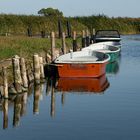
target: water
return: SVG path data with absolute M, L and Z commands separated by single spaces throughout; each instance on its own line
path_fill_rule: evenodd
M 92 80 L 86 79 L 80 82 L 81 81 L 71 79 L 70 81 L 65 81 L 65 79 L 60 79 L 56 84 L 58 89 L 51 93 L 51 89 L 48 85 L 52 84 L 47 82 L 40 87 L 32 88 L 33 92 L 27 94 L 21 95 L 15 99 L 15 103 L 9 101 L 8 118 L 6 118 L 7 115 L 0 108 L 0 135 L 1 139 L 5 140 L 9 140 L 11 138 L 15 140 L 24 140 L 31 139 L 29 140 L 47 139 L 76 140 L 78 139 L 83 140 L 87 139 L 104 140 L 133 140 L 131 139 L 138 140 L 140 139 L 140 80 L 140 35 L 131 35 L 127 36 L 123 36 L 122 43 L 122 50 L 120 59 L 116 63 L 111 65 L 108 70 L 106 76 L 102 77 L 102 79 L 96 79 Z M 7 105 L 7 100 L 3 104 Z

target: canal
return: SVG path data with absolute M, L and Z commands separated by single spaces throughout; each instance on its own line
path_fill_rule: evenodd
M 6 101 L 3 102 L 3 109 L 0 105 L 0 139 L 5 140 L 13 139 L 14 140 L 28 140 L 48 139 L 55 140 L 53 139 L 62 140 L 86 140 L 84 139 L 95 140 L 139 140 L 140 138 L 140 35 L 130 35 L 126 36 L 122 36 L 122 49 L 120 57 L 117 62 L 110 64 L 107 69 L 107 74 L 98 79 L 90 79 L 86 78 L 81 80 L 77 79 L 60 79 L 56 81 L 54 79 L 50 79 L 46 80 L 46 83 L 41 85 L 42 86 L 31 87 L 30 92 L 19 96 L 14 98 L 14 102 L 10 102 Z

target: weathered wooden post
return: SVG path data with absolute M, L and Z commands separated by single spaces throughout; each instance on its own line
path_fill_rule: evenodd
M 44 78 L 45 79 L 44 66 L 43 61 L 43 57 L 39 57 L 40 65 L 40 78 L 43 83 Z
M 90 41 L 89 32 L 87 28 L 86 33 L 86 46 L 89 46 L 90 45 Z
M 66 54 L 66 47 L 65 36 L 65 32 L 63 32 L 62 35 L 62 53 L 65 54 Z
M 85 30 L 83 30 L 82 33 L 82 48 L 86 47 L 86 41 Z
M 71 26 L 69 21 L 67 21 L 67 34 L 70 39 L 71 36 Z
M 32 37 L 32 28 L 30 27 L 26 29 L 28 30 L 27 31 L 28 37 Z
M 26 68 L 25 59 L 24 58 L 20 58 L 20 64 L 21 72 L 21 76 L 23 84 L 24 89 L 25 88 L 28 88 L 28 81 L 27 77 Z
M 8 127 L 8 99 L 5 99 L 3 103 L 3 129 L 9 128 Z
M 41 37 L 44 38 L 45 38 L 45 31 L 41 31 Z
M 7 71 L 6 67 L 2 67 L 2 71 L 3 85 L 3 94 L 4 98 L 6 98 L 7 100 L 8 96 L 8 84 L 7 75 Z
M 34 74 L 34 78 L 35 84 L 40 84 L 40 60 L 38 54 L 34 54 L 33 57 L 33 62 Z
M 92 45 L 94 43 L 95 39 L 94 40 L 95 36 L 95 32 L 96 32 L 94 28 L 93 27 L 92 34 Z
M 73 34 L 73 52 L 77 51 L 77 44 L 76 35 L 76 31 L 74 31 Z
M 39 114 L 39 106 L 40 92 L 40 85 L 36 85 L 34 88 L 34 96 L 33 109 L 33 113 L 35 114 Z
M 21 93 L 22 91 L 22 80 L 21 76 L 20 65 L 19 61 L 20 57 L 16 55 L 17 56 L 15 56 L 12 58 L 13 70 L 14 82 L 15 88 L 17 92 L 17 93 Z
M 58 26 L 59 38 L 63 37 L 62 36 L 62 24 L 61 20 L 58 20 Z
M 27 71 L 27 76 L 29 83 L 33 82 L 34 80 L 34 76 L 32 70 L 31 63 L 29 66 L 28 64 Z
M 52 62 L 55 58 L 55 33 L 53 32 L 51 32 L 51 60 Z

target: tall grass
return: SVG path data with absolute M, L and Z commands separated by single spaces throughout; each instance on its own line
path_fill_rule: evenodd
M 71 19 L 76 20 L 87 26 L 90 29 L 95 28 L 96 30 L 113 29 L 120 31 L 122 34 L 139 33 L 140 31 L 140 18 L 131 18 L 123 17 L 125 18 L 119 17 L 115 18 L 113 17 L 111 18 L 107 16 L 103 15 L 92 15 L 94 16 L 80 17 L 75 17 Z

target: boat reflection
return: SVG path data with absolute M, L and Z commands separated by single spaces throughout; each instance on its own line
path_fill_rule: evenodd
M 59 91 L 66 92 L 81 92 L 81 93 L 85 92 L 96 93 L 100 93 L 104 91 L 109 87 L 109 83 L 106 77 L 106 75 L 104 75 L 98 78 L 59 78 L 56 85 L 56 89 Z
M 118 74 L 119 71 L 120 59 L 116 59 L 118 60 L 111 63 L 108 63 L 106 67 L 106 74 L 109 75 L 114 75 Z

